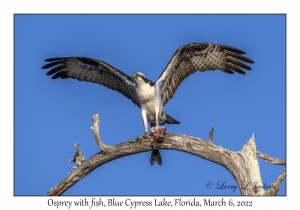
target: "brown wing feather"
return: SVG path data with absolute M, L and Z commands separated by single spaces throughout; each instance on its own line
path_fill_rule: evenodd
M 79 57 L 69 57 L 65 58 L 51 58 L 44 61 L 51 62 L 41 68 L 45 69 L 53 67 L 46 75 L 53 75 L 52 79 L 60 78 L 64 79 L 69 78 L 78 79 L 76 80 L 100 84 L 113 90 L 121 93 L 128 98 L 132 100 L 135 105 L 140 106 L 134 87 L 131 77 L 127 75 L 106 63 L 105 62 L 89 58 Z
M 190 75 L 197 71 L 203 72 L 209 70 L 219 70 L 231 74 L 235 72 L 242 74 L 246 74 L 242 69 L 251 70 L 251 68 L 242 62 L 250 63 L 254 63 L 252 60 L 242 55 L 246 53 L 245 52 L 236 48 L 231 47 L 227 46 L 209 43 L 196 43 L 194 44 L 190 44 L 179 47 L 174 54 L 164 70 L 157 81 L 157 83 L 160 87 L 161 91 L 161 96 L 163 105 L 165 105 L 174 95 L 177 89 L 180 85 L 182 81 Z

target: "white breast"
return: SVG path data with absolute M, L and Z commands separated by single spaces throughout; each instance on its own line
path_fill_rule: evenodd
M 159 88 L 159 87 L 154 86 L 150 86 L 150 85 L 146 83 L 141 85 L 140 85 L 136 88 L 137 94 L 139 98 L 140 102 L 140 106 L 142 110 L 142 112 L 145 112 L 146 113 L 148 122 L 153 123 L 155 122 L 155 114 L 157 109 L 159 113 L 158 116 L 160 118 L 162 115 L 163 107 L 161 103 Z M 160 123 L 165 121 L 165 119 L 159 119 L 159 121 Z
M 140 85 L 136 88 L 137 94 L 139 98 L 140 102 L 141 105 L 145 104 L 155 99 L 155 86 L 150 86 L 150 85 L 146 83 L 141 85 Z

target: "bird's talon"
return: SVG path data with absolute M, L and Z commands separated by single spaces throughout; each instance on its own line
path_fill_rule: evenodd
M 149 138 L 149 135 L 145 134 L 145 135 L 138 136 L 136 140 L 138 141 L 142 141 L 141 140 Z

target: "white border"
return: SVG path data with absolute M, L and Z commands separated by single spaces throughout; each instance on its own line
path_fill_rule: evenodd
M 2 74 L 0 86 L 1 106 L 0 112 L 1 120 L 1 148 L 0 209 L 21 209 L 17 207 L 32 209 L 43 209 L 47 208 L 47 201 L 51 198 L 47 197 L 14 197 L 13 194 L 13 131 L 13 61 L 13 14 L 18 13 L 112 13 L 194 13 L 214 13 L 276 13 L 287 14 L 287 59 L 287 120 L 287 142 L 289 167 L 288 176 L 288 196 L 275 198 L 245 197 L 223 197 L 227 200 L 234 199 L 235 201 L 242 200 L 252 200 L 255 207 L 273 206 L 284 207 L 288 204 L 296 203 L 297 190 L 298 182 L 296 178 L 298 163 L 292 163 L 297 160 L 296 153 L 296 147 L 298 134 L 298 124 L 296 119 L 299 119 L 299 92 L 298 87 L 299 79 L 298 56 L 297 52 L 299 48 L 299 14 L 296 3 L 276 0 L 260 1 L 254 0 L 246 2 L 237 1 L 191 1 L 187 0 L 183 1 L 164 1 L 158 0 L 146 1 L 135 1 L 131 0 L 123 1 L 117 1 L 113 0 L 107 1 L 63 1 L 54 0 L 50 1 L 35 1 L 31 0 L 23 1 L 17 0 L 3 3 L 4 1 L 1 2 L 1 16 L 0 20 L 1 28 L 1 72 Z M 61 200 L 78 200 L 83 197 L 55 197 L 52 199 Z M 130 199 L 138 201 L 139 200 L 153 199 L 156 197 L 130 197 Z M 221 197 L 211 197 L 216 200 L 223 198 Z M 197 197 L 202 201 L 206 197 Z M 126 197 L 118 197 L 118 199 L 126 199 Z M 176 197 L 166 197 L 170 200 Z M 185 197 L 186 200 L 194 197 Z M 79 209 L 88 209 L 86 206 Z M 62 207 L 58 209 L 68 209 Z

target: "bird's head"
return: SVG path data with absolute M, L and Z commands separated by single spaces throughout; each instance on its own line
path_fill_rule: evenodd
M 154 83 L 150 80 L 145 77 L 141 72 L 135 72 L 137 73 L 133 73 L 132 76 L 133 81 L 136 85 L 140 85 L 145 84 L 145 83 L 150 85 L 154 85 Z
M 145 77 L 141 72 L 137 72 L 132 74 L 132 79 L 135 81 L 139 79 L 143 79 L 144 81 Z
M 145 83 L 146 79 L 144 75 L 140 72 L 135 72 L 137 73 L 133 73 L 132 76 L 133 81 L 137 86 L 137 84 L 141 84 Z

